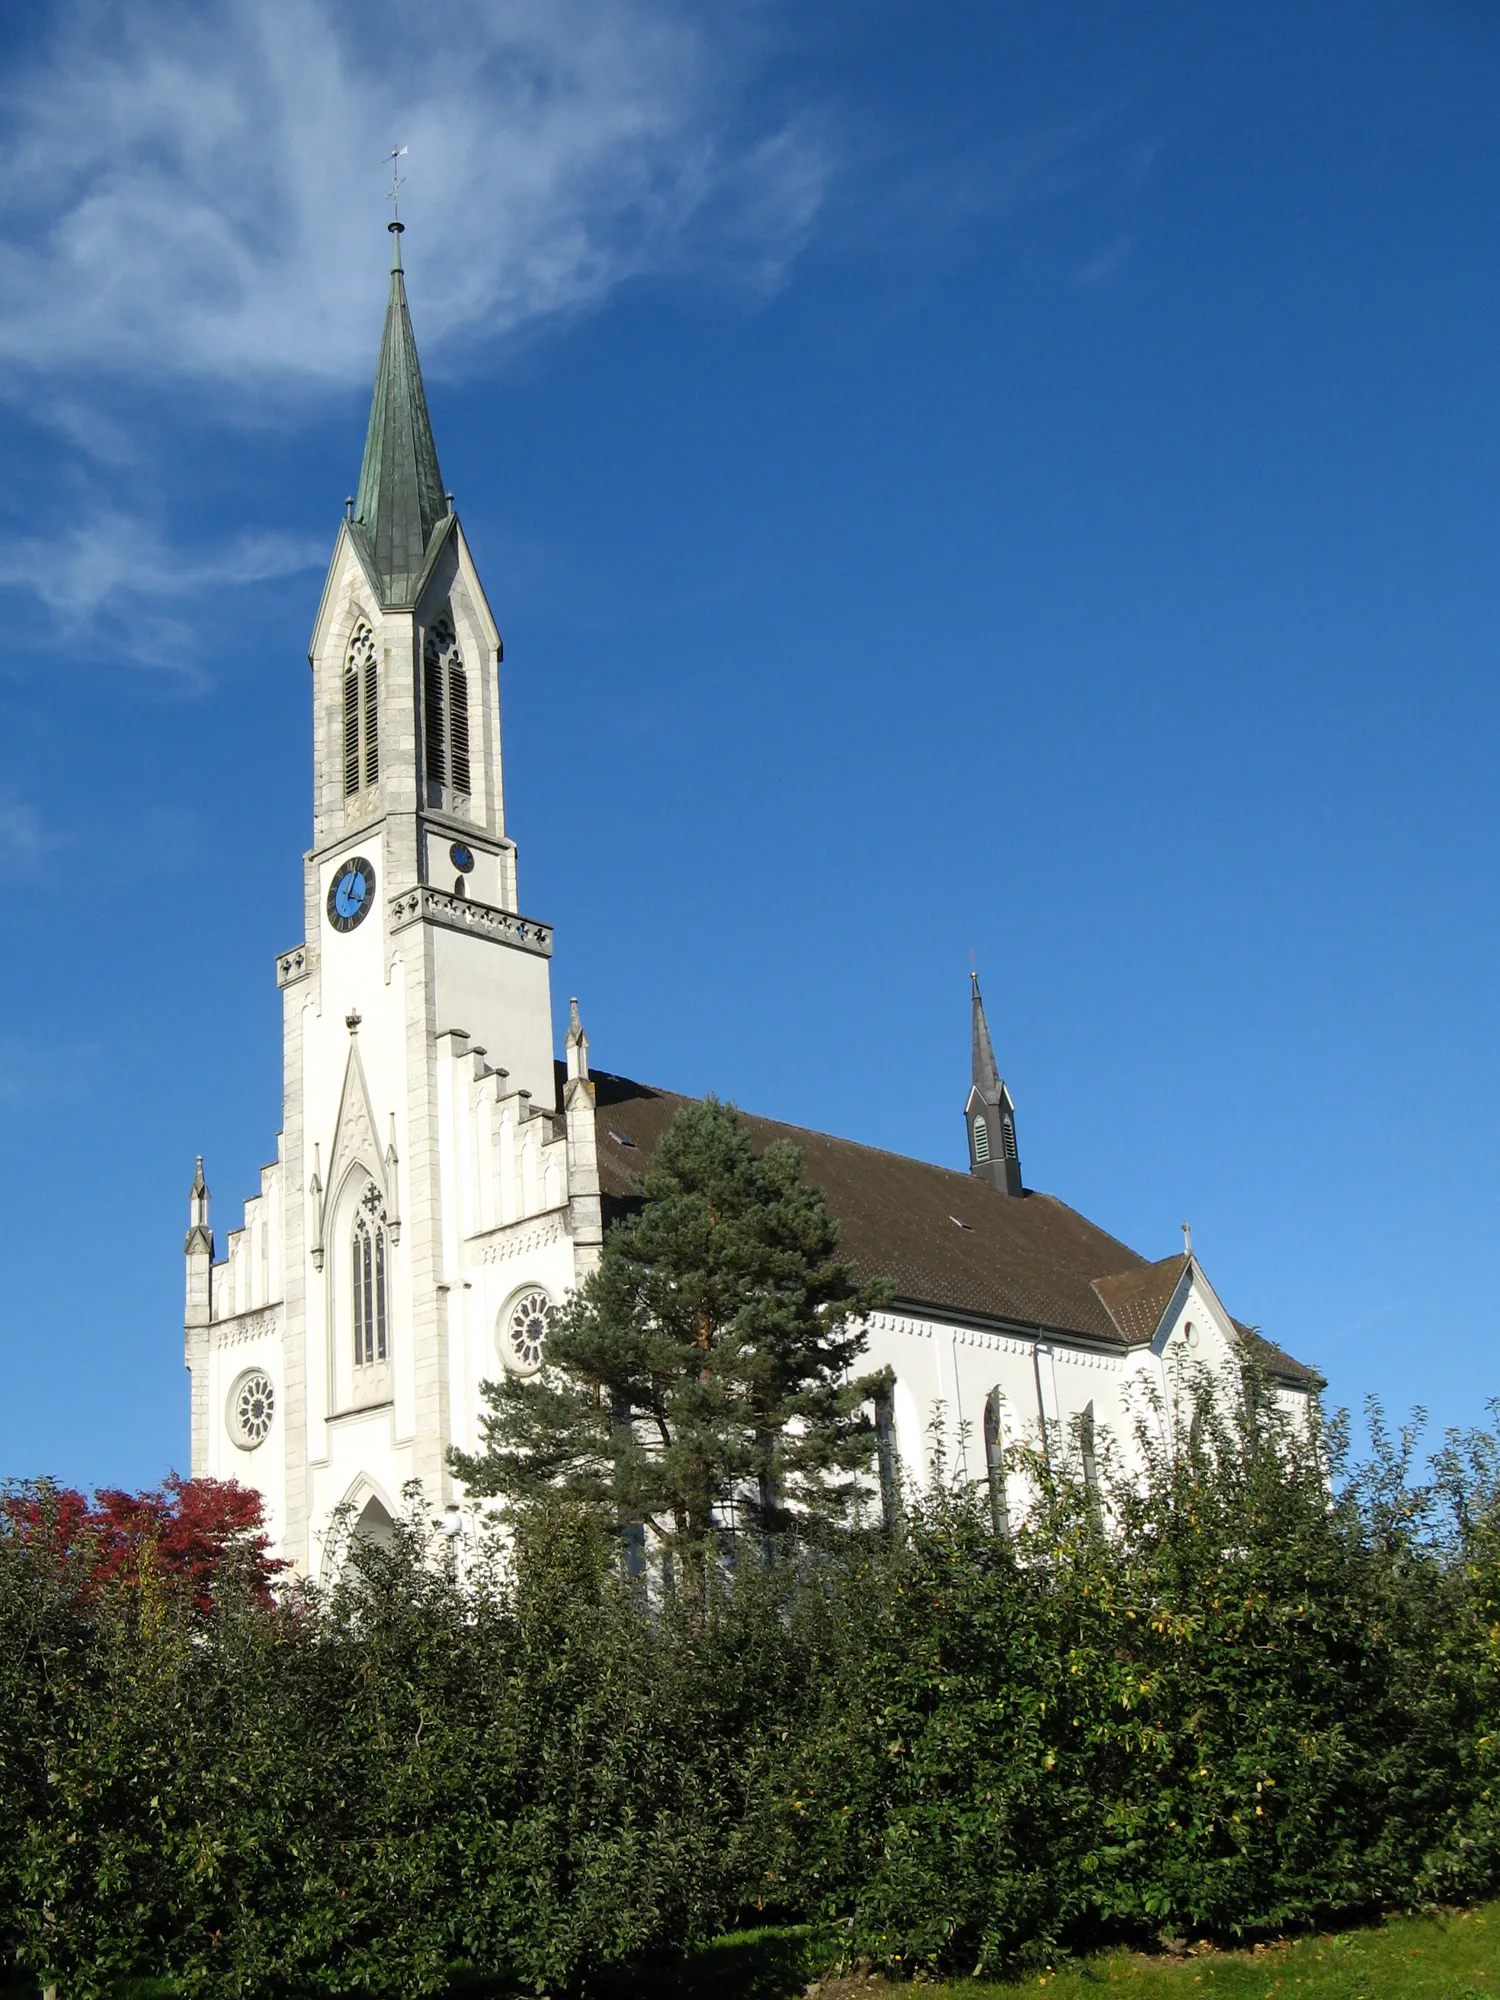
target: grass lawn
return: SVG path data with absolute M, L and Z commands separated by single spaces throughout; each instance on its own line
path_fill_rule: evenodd
M 923 2000 L 982 2000 L 982 1996 L 1044 1994 L 1047 2000 L 1080 2000 L 1106 1992 L 1132 1996 L 1134 2000 L 1189 2000 L 1189 1996 L 1219 1996 L 1225 2000 L 1408 2000 L 1479 2000 L 1479 1996 L 1500 1996 L 1500 1902 L 1438 1918 L 1393 1919 L 1384 1925 L 1241 1952 L 1207 1953 L 1174 1961 L 1115 1952 L 1006 1987 L 963 1982 L 932 1990 Z
M 1115 1993 L 1125 2000 L 1319 2000 L 1500 2000 L 1500 1901 L 1470 1910 L 1434 1918 L 1394 1919 L 1379 1926 L 1236 1952 L 1196 1952 L 1179 1959 L 1116 1951 L 1007 1984 L 961 1981 L 901 1988 L 876 1979 L 829 1980 L 822 1989 L 827 2000 L 877 2000 L 880 1995 L 906 1995 L 911 2000 L 1014 2000 L 1033 1994 L 1040 2000 L 1096 2000 Z M 815 1973 L 809 1954 L 816 1949 L 805 1936 L 781 1931 L 721 1939 L 670 1982 L 634 1990 L 695 2000 L 797 2000 Z

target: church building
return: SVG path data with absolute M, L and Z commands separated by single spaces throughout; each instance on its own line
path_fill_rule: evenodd
M 283 1122 L 274 1157 L 217 1262 L 201 1159 L 190 1195 L 185 1318 L 193 1475 L 236 1480 L 261 1492 L 274 1546 L 304 1574 L 327 1571 L 340 1508 L 378 1536 L 415 1479 L 434 1513 L 462 1506 L 446 1451 L 478 1448 L 484 1379 L 545 1367 L 548 1310 L 595 1267 L 610 1220 L 624 1210 L 681 1096 L 594 1068 L 575 1002 L 559 1062 L 551 1028 L 552 925 L 522 913 L 516 845 L 506 828 L 499 697 L 500 634 L 439 467 L 407 304 L 396 223 L 389 299 L 357 496 L 341 523 L 310 643 L 314 753 L 312 844 L 304 859 L 304 936 L 275 959 L 283 1006 Z M 756 1145 L 785 1136 L 803 1149 L 807 1179 L 822 1187 L 858 1275 L 892 1280 L 893 1301 L 869 1323 L 868 1368 L 889 1367 L 895 1388 L 879 1413 L 885 1469 L 922 1481 L 935 1420 L 959 1463 L 1006 1505 L 998 1455 L 1020 1434 L 1083 1440 L 1099 1429 L 1128 1440 L 1146 1392 L 1169 1402 L 1186 1368 L 1203 1367 L 1233 1384 L 1252 1355 L 1289 1411 L 1306 1412 L 1320 1379 L 1228 1314 L 1191 1250 L 1151 1262 L 1024 1180 L 1015 1104 L 999 1074 L 977 981 L 972 990 L 972 1085 L 963 1107 L 969 1170 L 943 1168 L 750 1115 Z

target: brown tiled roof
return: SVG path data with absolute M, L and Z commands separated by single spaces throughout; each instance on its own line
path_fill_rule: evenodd
M 1233 1319 L 1233 1324 L 1247 1349 L 1271 1375 L 1298 1385 L 1320 1389 L 1326 1385 L 1325 1380 L 1317 1371 L 1296 1360 L 1264 1336 L 1260 1330 Z
M 1015 1199 L 972 1175 L 741 1112 L 757 1148 L 782 1137 L 802 1149 L 807 1179 L 821 1188 L 840 1227 L 840 1248 L 861 1278 L 887 1277 L 902 1304 L 1075 1335 L 1116 1348 L 1151 1339 L 1182 1269 L 1181 1257 L 1153 1265 L 1055 1198 L 1030 1191 Z M 598 1157 L 606 1223 L 633 1207 L 656 1142 L 687 1098 L 595 1070 Z M 1272 1371 L 1298 1383 L 1316 1380 L 1311 1372 L 1262 1342 Z M 1161 1303 L 1149 1325 L 1151 1300 Z
M 1094 1287 L 1124 1338 L 1133 1343 L 1148 1341 L 1154 1336 L 1186 1267 L 1186 1257 L 1180 1254 L 1154 1263 L 1141 1263 L 1130 1270 L 1094 1279 Z

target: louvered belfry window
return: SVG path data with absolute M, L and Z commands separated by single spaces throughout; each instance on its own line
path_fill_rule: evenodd
M 429 804 L 441 804 L 443 787 L 467 797 L 472 791 L 467 673 L 460 654 L 452 619 L 445 611 L 427 629 L 423 652 L 424 749 Z
M 471 789 L 467 677 L 455 645 L 450 655 L 448 669 L 451 758 L 451 782 L 454 790 L 467 795 Z
M 377 666 L 372 642 L 370 642 L 363 673 L 364 759 L 364 782 L 368 787 L 378 783 L 379 771 L 377 688 Z
M 977 1163 L 985 1163 L 990 1160 L 991 1154 L 987 1122 L 983 1116 L 976 1115 L 973 1122 L 974 1155 Z
M 356 627 L 350 642 L 343 685 L 344 796 L 354 796 L 363 786 L 373 786 L 379 779 L 378 714 L 378 673 L 373 635 L 369 626 L 361 621 Z
M 439 643 L 440 626 L 429 629 L 424 646 L 424 718 L 425 768 L 429 786 L 441 788 L 447 781 L 446 739 L 443 691 L 443 665 Z

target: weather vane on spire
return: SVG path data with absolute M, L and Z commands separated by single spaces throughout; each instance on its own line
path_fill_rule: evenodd
M 398 165 L 399 159 L 408 154 L 408 147 L 404 145 L 398 149 L 393 149 L 388 156 L 392 167 L 392 181 L 388 197 L 393 205 L 393 219 L 399 224 L 399 190 L 404 184 L 405 177 L 400 175 Z

